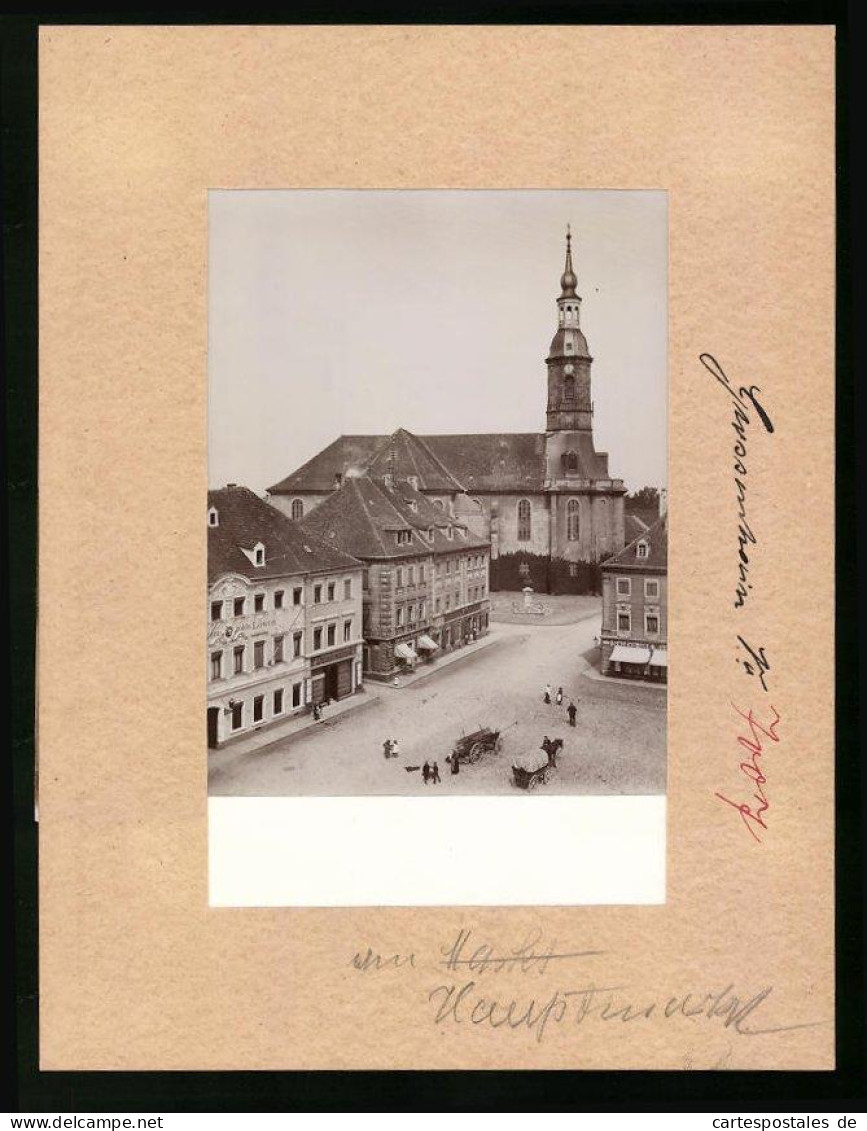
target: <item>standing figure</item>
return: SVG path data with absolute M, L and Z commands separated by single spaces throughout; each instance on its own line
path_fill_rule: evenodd
M 433 784 L 439 784 L 441 780 L 437 762 L 435 761 L 432 767 L 432 780 Z
M 549 682 L 544 687 L 543 701 L 547 704 L 551 704 L 552 688 Z
M 383 744 L 383 752 L 385 759 L 389 759 L 391 756 L 391 740 L 387 738 Z
M 456 776 L 459 772 L 459 760 L 458 755 L 454 754 L 450 757 L 451 767 L 451 773 Z
M 390 743 L 391 749 L 391 757 L 398 757 L 400 752 L 398 740 L 395 738 L 393 738 Z
M 422 768 L 422 773 L 423 781 L 425 785 L 429 782 L 431 771 L 429 763 L 426 760 Z
M 569 725 L 575 728 L 576 722 L 577 709 L 574 701 L 570 700 L 567 710 L 567 712 L 569 719 Z
M 563 688 L 559 686 L 556 696 L 556 705 L 562 705 L 563 697 Z

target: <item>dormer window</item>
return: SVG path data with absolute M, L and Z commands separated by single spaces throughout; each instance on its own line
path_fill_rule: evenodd
M 408 481 L 411 487 L 415 490 L 419 490 L 419 481 L 418 477 L 413 475 L 408 477 Z
M 208 509 L 208 527 L 217 527 L 219 524 L 219 518 L 217 509 L 213 506 Z
M 261 567 L 265 565 L 265 549 L 263 543 L 257 543 L 254 549 L 254 563 L 257 567 Z
M 640 541 L 637 546 L 637 559 L 645 559 L 648 557 L 649 549 L 648 543 L 645 541 Z
M 427 531 L 427 537 L 428 541 L 432 543 L 434 539 L 434 528 L 430 527 Z
M 410 500 L 409 505 L 410 509 L 415 513 L 419 512 L 418 511 L 418 504 L 416 500 Z
M 412 539 L 412 532 L 409 530 L 400 530 L 396 532 L 397 545 L 401 545 L 410 544 Z

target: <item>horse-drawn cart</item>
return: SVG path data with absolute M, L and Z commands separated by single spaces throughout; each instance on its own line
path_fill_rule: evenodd
M 483 754 L 492 751 L 499 752 L 502 746 L 501 731 L 494 731 L 487 727 L 483 727 L 477 731 L 456 741 L 451 758 L 464 763 L 476 763 Z
M 514 785 L 521 789 L 530 790 L 534 789 L 539 784 L 545 784 L 548 780 L 552 767 L 547 763 L 534 770 L 528 770 L 520 766 L 512 766 Z

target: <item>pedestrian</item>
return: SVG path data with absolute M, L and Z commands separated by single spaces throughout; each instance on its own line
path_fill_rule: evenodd
M 391 741 L 391 757 L 398 757 L 400 752 L 398 740 L 394 737 Z
M 423 781 L 425 785 L 429 782 L 431 771 L 429 763 L 426 760 L 423 765 L 422 770 Z
M 441 780 L 437 762 L 435 761 L 432 767 L 432 780 L 433 784 L 440 784 Z
M 390 758 L 391 754 L 391 740 L 387 738 L 383 744 L 383 750 L 384 756 L 386 760 Z
M 577 709 L 574 701 L 570 700 L 567 710 L 567 712 L 569 719 L 569 725 L 575 728 L 576 722 Z
M 451 771 L 452 775 L 457 775 L 459 772 L 459 760 L 457 755 L 453 754 L 450 758 L 451 764 Z
M 543 700 L 545 703 L 550 705 L 552 701 L 552 688 L 550 684 L 551 683 L 547 683 L 544 689 Z
M 321 711 L 318 703 L 314 703 L 312 711 L 312 714 L 314 721 L 319 721 L 321 715 Z
M 562 705 L 563 697 L 563 688 L 559 686 L 556 696 L 556 703 L 558 706 Z

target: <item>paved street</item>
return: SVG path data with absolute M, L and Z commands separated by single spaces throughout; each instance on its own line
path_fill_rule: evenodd
M 555 771 L 539 793 L 646 794 L 666 792 L 666 697 L 664 689 L 588 678 L 582 674 L 600 628 L 600 613 L 588 616 L 582 607 L 583 620 L 557 625 L 491 623 L 491 634 L 500 638 L 496 644 L 402 689 L 377 684 L 378 701 L 263 749 L 233 756 L 227 747 L 209 774 L 210 795 L 322 795 L 491 794 L 514 793 L 511 777 L 512 758 L 537 749 L 544 735 L 565 739 Z M 445 759 L 457 737 L 485 725 L 503 730 L 503 749 L 452 775 Z M 564 687 L 564 708 L 571 695 L 579 708 L 576 729 L 569 728 L 565 710 L 541 702 L 544 682 Z M 424 786 L 419 768 L 424 761 L 438 761 L 442 784 Z M 401 757 L 385 760 L 381 745 L 387 735 L 400 741 Z

